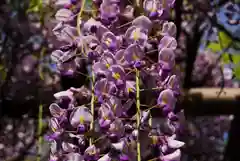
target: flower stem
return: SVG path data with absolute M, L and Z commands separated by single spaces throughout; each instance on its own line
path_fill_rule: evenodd
M 138 69 L 136 69 L 136 100 L 137 116 L 137 127 L 138 131 L 137 146 L 137 161 L 141 161 L 141 153 L 140 142 L 139 138 L 140 132 L 139 130 L 140 126 L 140 116 L 141 118 L 140 113 L 141 115 L 140 108 L 140 86 L 139 88 L 140 84 L 140 74 Z
M 94 104 L 95 100 L 94 89 L 95 76 L 93 70 L 91 72 L 92 75 L 91 79 L 92 77 L 91 87 L 92 85 L 92 89 L 91 104 L 91 111 L 93 118 L 93 119 L 90 126 L 90 131 L 94 129 Z M 93 142 L 92 138 L 90 138 L 89 143 L 91 146 L 93 143 Z
M 80 10 L 77 17 L 77 30 L 79 37 L 81 35 L 80 26 L 81 17 L 84 10 L 85 5 L 86 1 L 87 0 L 82 0 L 82 2 Z
M 42 148 L 41 150 L 42 144 L 43 139 L 41 135 L 42 131 L 42 126 L 43 128 L 42 121 L 43 110 L 43 106 L 41 103 L 39 106 L 38 121 L 38 137 L 39 135 L 38 140 L 38 152 L 37 161 L 40 161 L 41 160 L 41 156 Z

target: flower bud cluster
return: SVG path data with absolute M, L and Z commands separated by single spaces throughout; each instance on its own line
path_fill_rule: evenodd
M 56 18 L 60 23 L 52 30 L 58 39 L 68 43 L 52 53 L 52 58 L 56 63 L 61 74 L 70 76 L 74 76 L 80 60 L 85 60 L 91 64 L 91 73 L 89 77 L 91 80 L 91 87 L 73 88 L 54 94 L 57 102 L 50 105 L 50 111 L 53 116 L 50 121 L 50 126 L 53 132 L 48 138 L 51 142 L 51 161 L 63 160 L 80 161 L 104 161 L 117 160 L 124 161 L 145 160 L 145 152 L 148 148 L 155 149 L 159 153 L 153 156 L 160 160 L 165 161 L 175 161 L 180 160 L 181 154 L 180 148 L 185 144 L 183 142 L 176 140 L 177 134 L 180 130 L 180 123 L 182 111 L 176 112 L 175 105 L 180 94 L 180 89 L 175 67 L 175 56 L 174 51 L 177 47 L 177 43 L 175 37 L 176 31 L 176 27 L 173 22 L 161 21 L 162 12 L 174 6 L 172 1 L 145 0 L 143 4 L 146 14 L 137 17 L 127 24 L 121 25 L 121 6 L 124 2 L 120 0 L 109 0 L 97 1 L 96 4 L 98 11 L 95 16 L 83 18 L 83 6 L 84 0 L 80 2 L 76 1 L 70 3 L 74 5 L 82 4 L 77 17 L 72 8 L 61 8 L 56 14 Z M 142 105 L 140 96 L 146 90 L 150 90 L 156 98 L 147 98 L 157 103 L 154 105 Z M 164 125 L 155 120 L 151 115 L 153 109 L 157 109 L 158 112 L 163 118 Z M 72 26 L 74 20 L 77 20 L 77 27 Z M 154 31 L 155 25 L 159 25 L 158 31 Z M 157 55 L 158 59 L 156 61 L 151 57 Z M 152 89 L 143 89 L 142 87 L 149 87 Z M 136 111 L 135 115 L 131 115 L 132 111 Z M 152 80 L 153 83 L 143 83 Z

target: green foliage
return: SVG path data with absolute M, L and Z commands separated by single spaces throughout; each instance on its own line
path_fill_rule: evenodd
M 236 77 L 236 79 L 240 80 L 240 65 L 237 65 L 233 70 L 233 72 Z
M 40 12 L 42 9 L 42 0 L 31 0 L 29 6 L 29 10 L 28 8 L 27 13 L 32 12 Z
M 227 34 L 222 31 L 219 31 L 218 34 L 218 42 L 210 42 L 208 46 L 206 47 L 215 53 L 221 53 L 224 49 L 228 48 L 232 48 L 238 51 L 240 46 L 240 42 L 233 42 L 233 41 Z M 232 63 L 234 65 L 233 72 L 237 79 L 240 80 L 240 53 L 234 53 L 224 52 L 226 53 L 222 53 L 221 62 L 222 60 L 223 64 L 230 64 Z M 231 54 L 231 59 L 230 57 Z

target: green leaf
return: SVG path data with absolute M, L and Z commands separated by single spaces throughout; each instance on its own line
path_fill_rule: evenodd
M 218 52 L 222 50 L 220 44 L 214 42 L 210 42 L 208 46 L 207 47 L 207 48 L 212 50 L 214 52 Z
M 234 73 L 236 77 L 236 79 L 240 80 L 240 65 L 236 66 L 233 70 Z
M 240 54 L 233 54 L 232 57 L 234 65 L 235 64 L 240 64 Z
M 227 48 L 230 44 L 232 41 L 232 39 L 224 32 L 220 31 L 219 34 L 219 44 L 221 40 L 222 48 Z
M 222 59 L 223 63 L 227 64 L 231 63 L 229 56 L 229 54 L 225 53 L 222 54 Z
M 42 0 L 31 0 L 29 7 L 29 10 L 28 8 L 27 13 L 32 12 L 39 12 L 42 8 Z

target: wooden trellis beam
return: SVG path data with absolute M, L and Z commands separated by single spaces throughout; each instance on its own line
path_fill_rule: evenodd
M 181 103 L 182 108 L 184 108 L 186 112 L 186 114 L 195 115 L 210 115 L 229 114 L 233 114 L 237 107 L 240 107 L 240 89 L 238 88 L 224 88 L 222 92 L 219 94 L 221 90 L 221 88 L 191 88 L 191 89 L 185 92 Z

